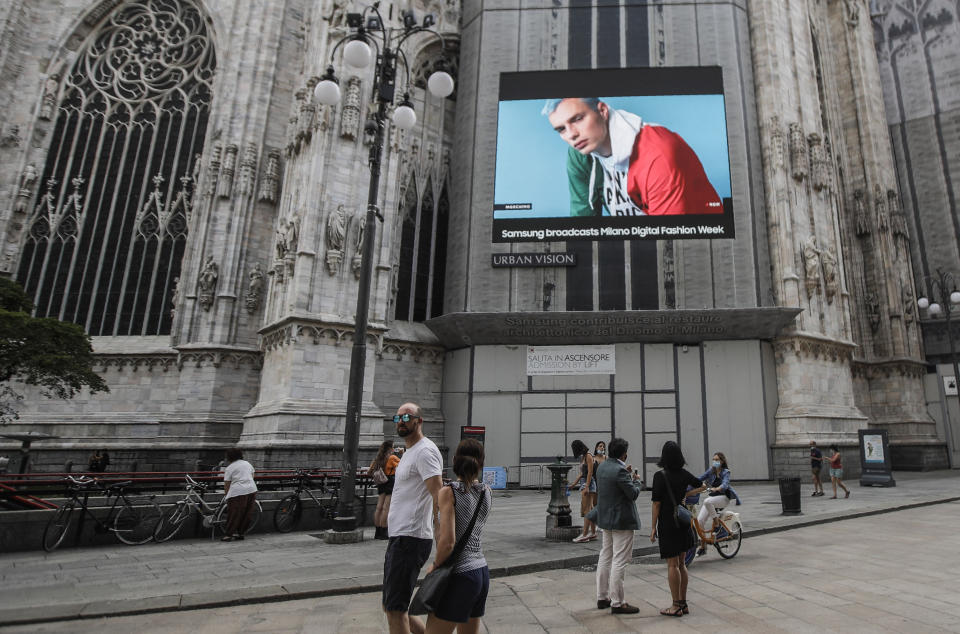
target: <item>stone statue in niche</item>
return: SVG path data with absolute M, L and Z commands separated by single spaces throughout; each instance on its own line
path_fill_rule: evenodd
M 875 204 L 878 230 L 882 232 L 886 232 L 889 226 L 888 219 L 888 214 L 886 202 L 882 189 L 879 184 L 875 186 Z
M 771 154 L 774 166 L 778 168 L 784 166 L 785 156 L 785 152 L 784 148 L 785 144 L 784 133 L 780 124 L 779 117 L 775 116 L 771 118 L 769 126 L 770 134 L 770 142 Z
M 856 234 L 861 237 L 869 235 L 871 231 L 870 220 L 867 213 L 865 199 L 865 194 L 863 190 L 857 189 L 854 193 L 855 219 L 856 223 Z
M 296 137 L 298 144 L 307 144 L 311 140 L 314 127 L 314 120 L 316 108 L 309 95 L 313 92 L 306 89 L 297 92 L 297 98 L 299 102 L 299 107 L 297 117 Z
M 357 227 L 356 231 L 355 254 L 352 259 L 352 267 L 355 278 L 359 280 L 362 263 L 362 258 L 364 238 L 364 234 L 366 226 L 366 213 L 361 213 L 357 215 L 355 223 Z
M 859 22 L 860 0 L 845 0 L 847 16 L 846 21 L 849 27 L 854 28 L 858 26 Z
M 227 199 L 231 198 L 238 151 L 238 146 L 234 144 L 228 144 L 225 149 L 221 173 L 218 185 L 218 196 L 222 199 Z
M 204 311 L 209 311 L 214 301 L 214 294 L 219 277 L 219 268 L 212 255 L 208 256 L 201 270 L 198 282 L 199 293 L 198 294 L 198 303 Z
M 789 145 L 792 168 L 792 176 L 797 182 L 801 182 L 805 179 L 809 172 L 807 143 L 800 123 L 792 123 L 789 127 Z
M 258 195 L 258 201 L 274 204 L 276 203 L 279 191 L 280 171 L 280 152 L 277 150 L 271 150 L 268 155 L 267 164 Z
M 866 295 L 865 302 L 868 318 L 871 329 L 875 334 L 878 331 L 881 321 L 879 301 L 876 294 L 871 292 Z
M 21 180 L 21 196 L 26 191 L 28 198 L 30 193 L 32 191 L 37 179 L 37 171 L 34 163 L 29 163 L 25 168 Z
M 902 288 L 901 295 L 903 306 L 903 314 L 905 323 L 909 325 L 914 321 L 915 313 L 915 304 L 914 293 L 911 285 L 908 280 L 901 282 Z
M 825 292 L 829 303 L 831 302 L 838 288 L 837 275 L 837 259 L 830 249 L 824 249 L 821 253 L 821 259 L 825 288 Z
M 222 152 L 223 149 L 220 143 L 215 143 L 212 149 L 207 169 L 208 177 L 205 194 L 212 197 L 215 193 L 217 188 L 217 182 L 219 178 Z
M 820 251 L 814 236 L 810 236 L 802 246 L 802 253 L 804 262 L 805 278 L 805 286 L 808 297 L 812 296 L 819 286 L 820 280 L 819 274 L 820 264 Z
M 239 185 L 238 189 L 241 196 L 248 196 L 253 193 L 257 167 L 258 163 L 258 147 L 253 143 L 248 143 L 240 164 Z
M 276 259 L 283 260 L 289 256 L 294 257 L 297 251 L 299 231 L 299 218 L 293 215 L 281 224 L 281 228 L 277 231 L 276 248 Z
M 325 238 L 326 250 L 325 260 L 329 274 L 334 277 L 339 271 L 341 262 L 343 258 L 343 252 L 347 229 L 347 215 L 344 207 L 341 203 L 337 208 L 331 211 L 327 217 Z
M 825 148 L 820 135 L 816 133 L 811 133 L 808 138 L 808 144 L 810 148 L 810 160 L 811 180 L 813 188 L 817 191 L 822 191 L 828 187 L 830 178 L 829 173 L 829 164 Z
M 894 236 L 898 236 L 905 240 L 909 240 L 909 235 L 906 217 L 901 208 L 899 198 L 896 191 L 888 188 L 887 193 L 888 208 L 890 215 L 892 232 Z
M 179 287 L 180 277 L 175 277 L 173 283 L 171 294 L 171 301 L 170 316 L 172 320 L 175 317 L 176 309 L 180 299 L 180 292 Z
M 361 109 L 361 81 L 359 77 L 353 76 L 347 80 L 344 94 L 341 118 L 341 129 L 340 133 L 341 137 L 352 140 L 356 140 L 358 134 Z
M 20 127 L 17 125 L 12 125 L 8 127 L 0 140 L 0 147 L 7 148 L 17 148 L 21 146 L 22 142 L 20 135 Z
M 332 0 L 331 5 L 331 10 L 329 14 L 325 19 L 328 23 L 330 29 L 336 29 L 347 28 L 346 17 L 349 10 L 349 0 Z
M 192 182 L 195 191 L 198 186 L 201 174 L 202 165 L 201 154 L 197 152 L 194 156 L 192 168 Z
M 60 83 L 60 77 L 58 73 L 52 73 L 46 81 L 39 116 L 40 119 L 47 121 L 51 120 L 57 105 L 57 98 L 59 93 Z
M 264 274 L 259 263 L 257 263 L 249 275 L 249 279 L 247 291 L 245 297 L 245 303 L 246 309 L 249 314 L 255 313 L 260 305 L 263 294 L 264 286 Z

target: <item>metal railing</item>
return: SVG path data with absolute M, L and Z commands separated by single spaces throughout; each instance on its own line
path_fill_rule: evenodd
M 4 474 L 4 478 L 0 480 L 0 510 L 14 510 L 48 508 L 52 506 L 42 498 L 58 498 L 67 496 L 69 487 L 68 476 L 86 475 L 95 478 L 106 485 L 131 480 L 130 489 L 139 492 L 155 492 L 162 493 L 181 490 L 186 474 L 199 482 L 218 483 L 223 481 L 223 471 L 141 472 L 92 472 Z M 296 469 L 266 469 L 256 471 L 255 479 L 259 490 L 269 491 L 295 487 L 299 476 Z M 320 481 L 326 489 L 338 487 L 342 472 L 338 469 L 315 468 L 303 469 L 311 480 Z M 366 502 L 368 488 L 375 486 L 370 476 L 362 469 L 357 472 L 358 487 L 363 494 L 356 497 Z M 24 499 L 31 501 L 25 504 Z

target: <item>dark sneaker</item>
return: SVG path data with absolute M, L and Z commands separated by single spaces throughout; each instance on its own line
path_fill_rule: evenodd
M 627 603 L 624 603 L 619 606 L 615 606 L 611 608 L 611 613 L 616 614 L 635 614 L 639 612 L 639 608 L 631 605 Z
M 604 599 L 606 600 L 598 600 L 597 603 L 597 609 L 605 609 L 610 608 L 611 604 L 610 600 Z

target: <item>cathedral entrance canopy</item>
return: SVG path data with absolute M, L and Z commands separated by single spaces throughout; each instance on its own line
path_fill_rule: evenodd
M 425 322 L 448 350 L 475 345 L 506 344 L 539 345 L 650 342 L 696 343 L 705 340 L 772 339 L 793 322 L 801 308 L 772 307 L 764 308 L 646 311 L 596 311 L 480 313 L 476 312 L 452 313 Z

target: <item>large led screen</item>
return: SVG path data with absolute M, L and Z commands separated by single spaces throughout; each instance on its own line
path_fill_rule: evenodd
M 721 69 L 717 67 L 674 67 L 505 73 L 501 75 L 497 141 L 493 231 L 493 242 L 524 242 L 623 239 L 710 239 L 734 237 L 729 156 Z

